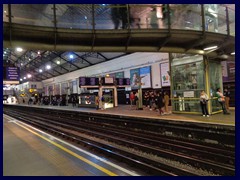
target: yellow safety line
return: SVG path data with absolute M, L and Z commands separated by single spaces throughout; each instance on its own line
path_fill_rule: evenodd
M 47 141 L 61 149 L 66 152 L 79 159 L 90 165 L 107 174 L 111 176 L 116 176 L 118 175 L 114 173 L 96 164 L 81 156 L 68 149 L 57 143 L 52 141 L 45 137 L 39 134 L 24 126 L 16 122 L 15 123 L 27 130 L 43 139 Z

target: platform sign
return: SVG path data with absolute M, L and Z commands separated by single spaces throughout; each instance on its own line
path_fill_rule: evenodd
M 90 77 L 89 80 L 89 84 L 88 85 L 94 86 L 98 86 L 99 84 L 99 78 L 94 77 Z
M 121 86 L 126 85 L 130 85 L 130 78 L 116 78 L 117 85 Z
M 80 88 L 82 86 L 98 86 L 99 84 L 99 78 L 97 77 L 79 77 L 79 84 Z
M 86 86 L 86 77 L 79 77 L 79 87 L 84 86 Z
M 19 81 L 19 71 L 18 67 L 7 67 L 6 71 L 7 75 L 6 76 L 7 80 L 15 81 L 13 80 L 18 81 Z

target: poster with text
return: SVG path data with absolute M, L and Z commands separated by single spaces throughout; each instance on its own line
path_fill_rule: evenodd
M 131 88 L 134 89 L 138 89 L 139 85 L 138 83 L 139 81 L 140 74 L 139 69 L 131 69 L 130 72 L 130 78 Z
M 147 67 L 140 68 L 140 75 L 142 86 L 142 88 L 151 88 L 151 67 L 149 66 Z
M 164 63 L 160 64 L 161 83 L 162 87 L 170 86 L 170 74 L 169 67 L 169 63 Z

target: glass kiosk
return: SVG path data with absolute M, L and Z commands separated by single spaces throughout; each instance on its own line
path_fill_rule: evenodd
M 217 61 L 209 60 L 205 59 L 202 55 L 193 55 L 188 57 L 178 58 L 171 58 L 171 80 L 172 84 L 171 87 L 172 111 L 175 113 L 201 114 L 201 110 L 199 96 L 200 98 L 200 93 L 203 89 L 207 93 L 209 97 L 208 110 L 210 114 L 221 112 L 221 107 L 217 100 L 216 95 L 216 90 L 219 86 L 222 90 L 222 82 L 221 61 Z

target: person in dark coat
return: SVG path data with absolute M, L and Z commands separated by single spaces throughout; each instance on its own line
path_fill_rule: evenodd
M 160 115 L 164 115 L 164 112 L 162 108 L 164 107 L 163 98 L 162 92 L 158 92 L 157 95 L 157 99 L 159 111 Z

